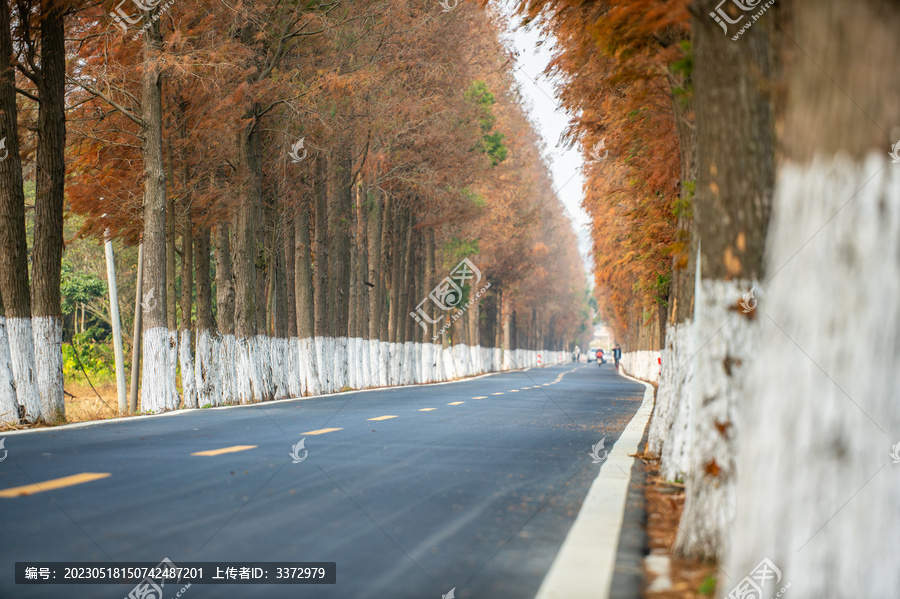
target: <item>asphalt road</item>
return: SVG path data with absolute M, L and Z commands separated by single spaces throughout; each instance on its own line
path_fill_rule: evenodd
M 179 596 L 185 599 L 221 597 L 439 598 L 455 587 L 456 598 L 533 598 L 562 543 L 599 468 L 588 453 L 603 438 L 609 450 L 641 403 L 644 387 L 618 376 L 611 365 L 569 364 L 498 374 L 453 383 L 388 389 L 143 418 L 6 436 L 7 458 L 0 463 L 0 597 L 124 598 L 134 585 L 15 585 L 15 561 L 162 561 L 322 561 L 338 563 L 336 585 L 192 585 Z M 4 497 L 2 491 L 82 473 L 101 473 L 109 476 L 26 496 Z M 306 460 L 293 464 L 292 447 L 305 438 Z M 182 587 L 168 584 L 163 599 L 173 599 Z M 213 455 L 191 455 L 238 446 L 251 447 Z

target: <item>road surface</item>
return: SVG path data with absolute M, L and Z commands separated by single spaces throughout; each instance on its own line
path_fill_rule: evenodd
M 323 561 L 338 564 L 335 585 L 193 585 L 179 595 L 185 599 L 221 597 L 438 598 L 455 588 L 455 598 L 520 599 L 534 597 L 602 464 L 591 463 L 590 447 L 603 439 L 608 450 L 641 404 L 644 387 L 620 377 L 610 365 L 565 365 L 496 374 L 453 383 L 376 390 L 228 408 L 196 410 L 184 413 L 6 435 L 7 458 L 0 465 L 0 597 L 124 598 L 135 585 L 14 585 L 15 561 L 162 561 Z M 67 477 L 71 484 L 43 492 L 29 486 Z M 168 584 L 163 599 L 172 599 L 183 587 Z

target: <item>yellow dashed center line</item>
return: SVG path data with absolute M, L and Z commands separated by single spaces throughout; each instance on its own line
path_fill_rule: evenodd
M 488 397 L 486 396 L 477 396 L 479 397 L 476 397 L 470 398 L 474 400 L 481 399 L 485 399 Z
M 202 451 L 193 453 L 190 455 L 199 456 L 214 456 L 247 450 L 258 447 L 255 445 L 238 445 L 219 449 Z
M 515 390 L 511 390 L 509 391 L 510 393 L 514 392 L 518 392 L 519 390 L 517 389 Z
M 466 402 L 463 401 L 456 401 L 458 402 L 453 402 L 446 404 L 451 406 L 456 405 L 460 405 Z
M 0 491 L 0 497 L 7 498 L 30 495 L 93 481 L 111 476 L 111 473 L 96 473 L 87 472 L 50 480 L 39 483 L 10 488 Z
M 498 392 L 490 394 L 495 396 L 499 395 L 503 395 L 505 393 L 503 392 Z
M 435 408 L 422 408 L 424 409 L 419 409 L 419 411 L 432 411 L 437 409 Z
M 301 433 L 301 435 L 318 435 L 336 431 L 343 430 L 342 428 L 325 428 Z
M 370 421 L 380 421 L 394 418 L 399 417 L 396 415 L 384 415 L 386 416 L 382 416 L 368 419 Z

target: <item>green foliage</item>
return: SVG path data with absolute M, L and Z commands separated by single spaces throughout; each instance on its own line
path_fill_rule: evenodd
M 64 314 L 72 314 L 79 304 L 83 304 L 100 297 L 107 293 L 106 283 L 90 271 L 77 271 L 65 258 L 62 263 L 61 278 L 61 307 Z
M 495 166 L 506 159 L 509 151 L 503 143 L 504 135 L 500 132 L 496 132 L 492 134 L 484 136 L 479 149 L 490 157 L 492 166 Z
M 448 271 L 453 268 L 464 258 L 472 256 L 479 253 L 479 243 L 477 239 L 471 240 L 462 239 L 457 237 L 451 237 L 442 247 L 444 259 L 444 269 Z
M 113 348 L 108 344 L 95 340 L 96 330 L 92 328 L 82 333 L 75 334 L 71 342 L 62 344 L 63 366 L 63 372 L 66 380 L 73 380 L 84 381 L 84 374 L 79 366 L 73 347 L 77 348 L 79 359 L 92 383 L 114 382 L 115 378 L 115 361 Z
M 468 188 L 462 188 L 460 191 L 463 196 L 477 208 L 483 208 L 487 206 L 487 201 L 485 197 L 479 193 L 473 191 Z
M 667 272 L 664 274 L 657 274 L 657 276 L 653 291 L 657 302 L 661 306 L 667 306 L 668 304 L 667 299 L 669 294 L 669 290 L 671 275 L 671 273 Z
M 476 150 L 489 156 L 492 167 L 507 159 L 508 150 L 503 143 L 504 135 L 499 132 L 492 132 L 496 119 L 492 112 L 492 107 L 496 100 L 484 81 L 476 80 L 464 95 L 465 99 L 475 104 L 479 111 L 479 121 L 482 133 L 482 139 L 476 146 Z
M 695 193 L 695 181 L 682 181 L 684 193 L 673 202 L 672 212 L 673 216 L 677 219 L 681 218 L 690 220 L 692 217 L 692 206 Z
M 492 107 L 496 102 L 494 95 L 490 92 L 485 81 L 480 80 L 476 80 L 464 94 L 464 98 L 478 106 L 480 114 L 479 120 L 481 125 L 482 133 L 489 133 L 493 128 L 496 118 L 492 113 Z
M 711 576 L 707 576 L 703 581 L 698 588 L 698 593 L 702 595 L 706 595 L 711 596 L 715 593 L 716 587 L 716 579 Z
M 684 106 L 690 101 L 693 96 L 693 85 L 692 81 L 693 61 L 693 53 L 690 40 L 684 40 L 678 43 L 683 53 L 682 57 L 671 64 L 669 68 L 671 73 L 683 81 L 683 85 L 674 85 L 672 89 L 676 99 Z

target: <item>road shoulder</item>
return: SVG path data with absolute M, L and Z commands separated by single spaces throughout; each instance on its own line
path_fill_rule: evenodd
M 646 386 L 642 404 L 611 450 L 597 477 L 592 484 L 577 517 L 538 592 L 535 599 L 606 599 L 610 594 L 614 573 L 634 457 L 644 436 L 654 404 L 654 388 L 649 384 L 623 374 L 625 378 Z

